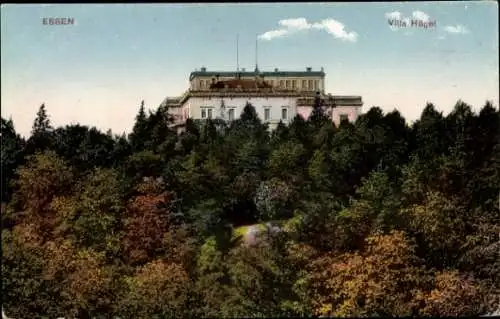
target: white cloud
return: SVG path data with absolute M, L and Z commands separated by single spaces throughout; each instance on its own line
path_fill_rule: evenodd
M 345 41 L 356 42 L 358 35 L 356 32 L 352 31 L 348 32 L 345 28 L 345 25 L 340 22 L 333 19 L 324 19 L 319 24 L 315 24 L 315 28 L 323 29 L 336 38 L 340 39 Z
M 345 41 L 356 42 L 358 35 L 355 31 L 347 31 L 344 24 L 334 19 L 326 19 L 316 23 L 310 23 L 304 18 L 294 18 L 292 19 L 286 19 L 279 21 L 281 29 L 271 30 L 259 35 L 259 39 L 266 40 L 270 40 L 288 35 L 300 31 L 312 29 L 319 30 L 323 30 L 337 38 Z
M 261 35 L 259 35 L 259 38 L 265 40 L 269 40 L 280 37 L 284 36 L 289 33 L 288 32 L 287 30 L 282 29 L 280 30 L 274 30 L 268 31 Z
M 294 19 L 287 19 L 279 21 L 279 24 L 283 27 L 285 27 L 291 29 L 302 30 L 311 28 L 311 24 L 309 24 L 305 18 L 298 18 Z
M 417 10 L 412 13 L 413 18 L 419 20 L 423 21 L 424 22 L 428 22 L 430 20 L 430 16 L 427 14 L 421 11 L 419 11 Z
M 469 30 L 464 26 L 461 25 L 451 26 L 452 25 L 444 27 L 444 30 L 447 32 L 457 34 L 465 34 L 469 33 Z

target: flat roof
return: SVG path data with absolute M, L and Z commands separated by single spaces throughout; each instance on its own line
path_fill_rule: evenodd
M 243 72 L 243 71 L 238 72 L 236 71 L 195 71 L 190 73 L 189 79 L 191 80 L 195 77 L 201 76 L 206 77 L 215 77 L 218 75 L 222 77 L 237 77 L 238 73 L 242 77 L 254 77 L 260 75 L 266 77 L 325 77 L 326 73 L 323 71 L 281 71 L 266 71 L 262 72 L 248 71 Z

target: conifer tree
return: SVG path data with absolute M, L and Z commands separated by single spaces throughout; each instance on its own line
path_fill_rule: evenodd
M 45 104 L 42 104 L 39 109 L 36 117 L 32 127 L 31 136 L 28 140 L 26 150 L 27 155 L 31 155 L 37 152 L 41 152 L 47 149 L 52 148 L 54 144 L 53 137 L 53 128 L 51 125 L 49 117 L 46 109 Z
M 31 133 L 32 135 L 36 135 L 40 133 L 46 133 L 51 131 L 52 127 L 50 123 L 50 120 L 45 107 L 45 104 L 42 104 L 39 109 L 37 113 L 37 116 L 32 127 L 32 131 Z
M 147 126 L 147 116 L 145 112 L 144 105 L 144 99 L 141 103 L 139 111 L 136 117 L 135 122 L 132 133 L 129 135 L 130 142 L 134 151 L 140 151 L 144 149 L 144 144 L 148 137 Z

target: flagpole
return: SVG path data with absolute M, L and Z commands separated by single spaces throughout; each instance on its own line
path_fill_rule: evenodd
M 236 60 L 237 64 L 237 73 L 239 73 L 239 34 L 237 34 L 236 44 L 237 62 Z

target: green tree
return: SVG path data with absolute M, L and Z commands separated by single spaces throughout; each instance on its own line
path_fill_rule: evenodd
M 39 109 L 37 113 L 37 115 L 33 125 L 32 128 L 31 134 L 34 135 L 50 132 L 53 129 L 50 123 L 50 120 L 45 107 L 45 104 L 42 104 Z
M 302 310 L 297 304 L 300 300 L 300 296 L 296 290 L 297 273 L 291 264 L 292 258 L 288 257 L 286 251 L 286 242 L 277 235 L 254 246 L 237 246 L 230 252 L 227 262 L 230 281 L 229 295 L 225 303 L 221 308 L 222 316 L 226 317 L 263 317 L 296 316 L 301 314 Z
M 221 311 L 224 305 L 230 297 L 229 280 L 226 258 L 224 254 L 220 251 L 215 237 L 209 237 L 200 248 L 196 263 L 195 284 L 195 293 L 198 297 L 199 301 L 199 307 L 196 315 L 208 317 L 219 317 L 222 315 Z
M 73 228 L 71 234 L 75 236 L 75 242 L 85 247 L 92 248 L 97 251 L 104 251 L 112 255 L 116 255 L 119 251 L 119 237 L 118 237 L 124 210 L 119 186 L 120 180 L 117 173 L 109 169 L 97 169 L 85 179 L 78 195 L 78 204 L 76 213 L 74 217 Z
M 400 167 L 409 161 L 411 137 L 411 129 L 409 128 L 401 114 L 396 109 L 384 116 L 382 122 L 385 127 L 385 136 L 381 146 L 380 155 L 380 166 L 385 169 L 392 181 L 393 180 L 401 176 L 401 172 Z
M 16 168 L 23 164 L 24 160 L 24 146 L 25 142 L 21 136 L 16 133 L 12 120 L 5 120 L 2 116 L 1 121 L 1 164 L 1 193 L 2 203 L 10 201 L 13 191 L 11 183 L 14 181 L 15 173 Z
M 335 124 L 329 120 L 323 121 L 323 125 L 320 126 L 311 133 L 312 145 L 313 149 L 320 149 L 326 152 L 330 151 L 332 147 L 332 143 L 335 136 L 336 130 Z
M 321 150 L 316 150 L 313 155 L 309 162 L 308 169 L 308 175 L 311 180 L 312 184 L 314 190 L 328 191 L 333 187 L 331 177 L 332 175 L 330 171 L 331 165 L 330 159 L 328 155 L 325 151 Z
M 128 157 L 124 166 L 124 169 L 128 177 L 132 179 L 133 183 L 140 181 L 144 177 L 154 176 L 157 177 L 161 176 L 162 172 L 162 163 L 161 156 L 156 154 L 151 151 L 141 151 L 132 154 Z
M 50 298 L 58 293 L 60 287 L 54 282 L 49 282 L 43 279 L 43 273 L 48 261 L 42 245 L 42 239 L 37 234 L 36 228 L 31 225 L 17 226 L 12 231 L 6 230 L 2 230 L 2 310 L 4 310 L 7 316 L 19 318 L 62 315 L 57 299 Z
M 437 192 L 429 192 L 421 205 L 413 205 L 403 211 L 404 216 L 409 220 L 411 230 L 418 240 L 419 245 L 429 265 L 438 269 L 445 269 L 457 264 L 457 261 L 460 255 L 460 249 L 464 244 L 464 234 L 467 234 L 467 221 L 469 213 L 465 207 L 455 198 L 447 198 L 444 194 Z
M 471 192 L 471 206 L 481 206 L 486 210 L 490 211 L 497 208 L 497 195 L 500 185 L 500 111 L 495 109 L 491 103 L 487 102 L 476 117 L 470 145 L 466 152 L 471 152 L 469 168 L 471 172 L 468 187 Z
M 351 123 L 345 123 L 335 135 L 332 142 L 333 147 L 330 152 L 330 157 L 332 164 L 332 191 L 347 204 L 348 197 L 354 195 L 355 186 L 358 185 L 362 177 L 367 175 L 372 169 L 366 165 L 366 158 L 367 150 L 364 146 L 362 136 Z
M 288 127 L 289 137 L 289 141 L 296 140 L 294 141 L 299 142 L 306 146 L 310 145 L 310 138 L 309 133 L 308 124 L 300 115 L 296 115 L 292 120 Z
M 50 204 L 55 197 L 70 195 L 72 192 L 72 187 L 74 182 L 73 173 L 66 163 L 52 151 L 47 152 L 29 157 L 25 166 L 21 166 L 17 171 L 18 177 L 16 181 L 15 203 L 15 207 L 20 209 L 19 216 L 23 219 L 27 219 L 31 220 L 36 219 L 41 223 L 40 228 L 47 223 L 51 225 L 53 213 L 50 208 Z
M 113 151 L 115 147 L 115 142 L 112 136 L 104 134 L 94 127 L 90 128 L 84 126 L 78 125 L 69 125 L 63 128 L 57 128 L 54 132 L 55 141 L 54 148 L 58 155 L 70 163 L 72 166 L 81 171 L 91 170 L 96 167 L 103 167 L 108 168 L 112 166 L 114 160 L 113 155 Z
M 144 101 L 142 101 L 140 106 L 139 111 L 136 117 L 132 132 L 129 136 L 129 140 L 135 153 L 136 152 L 145 150 L 145 142 L 150 138 L 147 125 L 147 117 L 144 106 Z
M 271 134 L 271 144 L 273 148 L 277 147 L 279 144 L 283 143 L 288 140 L 289 130 L 287 126 L 280 120 L 276 128 Z
M 331 123 L 331 121 L 325 113 L 324 107 L 324 103 L 320 96 L 318 91 L 318 93 L 314 99 L 313 108 L 308 120 L 309 123 L 313 132 L 317 130 L 325 124 L 327 123 Z
M 27 142 L 26 148 L 26 152 L 29 156 L 37 152 L 42 152 L 53 147 L 53 135 L 52 137 L 53 128 L 51 125 L 49 117 L 44 104 L 42 104 L 38 111 L 32 127 L 31 135 Z
M 158 318 L 188 316 L 191 310 L 187 305 L 190 287 L 190 279 L 187 273 L 180 265 L 162 260 L 154 260 L 136 270 L 135 275 L 125 278 L 127 285 L 125 296 L 120 301 L 120 305 L 119 315 L 126 317 L 149 318 Z
M 336 235 L 338 243 L 349 249 L 356 248 L 360 248 L 365 238 L 371 234 L 377 233 L 384 234 L 396 229 L 405 229 L 405 222 L 399 211 L 401 206 L 400 191 L 397 186 L 391 183 L 387 174 L 383 172 L 372 172 L 368 177 L 362 179 L 362 185 L 356 189 L 356 199 L 352 203 L 350 207 L 341 211 L 336 218 Z
M 145 136 L 143 141 L 146 149 L 151 150 L 158 154 L 161 154 L 165 161 L 171 158 L 175 154 L 174 150 L 177 139 L 177 134 L 169 128 L 172 121 L 168 113 L 168 108 L 161 106 L 154 111 L 150 113 L 146 120 L 146 126 L 148 134 L 147 137 Z
M 288 142 L 271 151 L 267 167 L 269 177 L 277 177 L 285 180 L 289 179 L 293 183 L 300 185 L 300 182 L 304 180 L 304 168 L 307 164 L 307 151 L 303 145 L 289 140 Z
M 445 134 L 446 128 L 444 118 L 441 112 L 438 112 L 433 104 L 428 103 L 421 114 L 420 119 L 415 122 L 412 129 L 413 137 L 413 147 L 415 148 L 414 155 L 416 155 L 423 159 L 427 160 L 440 155 L 444 155 L 449 144 Z
M 188 154 L 198 145 L 200 137 L 200 132 L 198 127 L 190 117 L 186 122 L 185 127 L 186 125 L 186 130 L 180 135 L 179 140 L 180 144 L 182 147 L 181 155 L 185 156 Z

